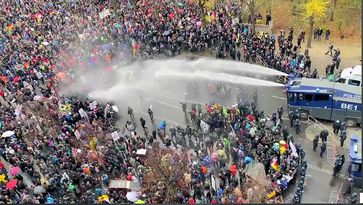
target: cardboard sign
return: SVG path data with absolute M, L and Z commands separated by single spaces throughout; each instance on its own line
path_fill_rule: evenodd
M 112 189 L 131 189 L 132 191 L 136 191 L 140 190 L 140 185 L 139 183 L 126 180 L 110 180 L 109 188 Z
M 112 138 L 115 142 L 116 141 L 120 139 L 120 137 L 117 131 L 116 131 L 112 133 L 111 134 Z

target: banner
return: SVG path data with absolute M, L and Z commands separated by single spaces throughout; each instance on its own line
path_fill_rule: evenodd
M 99 14 L 100 19 L 103 19 L 112 14 L 110 13 L 109 9 L 105 9 L 107 10 L 104 10 L 101 12 Z
M 207 134 L 209 130 L 209 125 L 202 120 L 201 121 L 200 126 L 204 134 Z

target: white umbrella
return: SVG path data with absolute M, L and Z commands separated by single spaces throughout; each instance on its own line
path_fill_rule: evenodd
M 117 106 L 113 105 L 112 107 L 113 111 L 115 111 L 117 114 L 119 111 L 119 110 Z
M 15 134 L 15 132 L 13 131 L 8 131 L 4 132 L 1 136 L 2 138 L 6 138 L 11 136 Z
M 138 200 L 138 196 L 137 192 L 133 191 L 131 192 L 127 192 L 126 196 L 128 201 L 134 202 Z
M 36 186 L 34 189 L 34 194 L 40 194 L 45 192 L 45 190 L 43 186 Z

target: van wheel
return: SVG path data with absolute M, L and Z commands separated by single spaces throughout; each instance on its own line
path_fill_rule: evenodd
M 349 127 L 355 127 L 357 123 L 356 124 L 356 120 L 352 119 L 346 119 L 347 125 Z
M 307 120 L 309 115 L 310 114 L 306 111 L 302 111 L 300 117 L 302 120 Z

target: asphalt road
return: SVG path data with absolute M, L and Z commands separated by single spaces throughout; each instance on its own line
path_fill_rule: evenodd
M 294 139 L 302 145 L 306 153 L 306 159 L 308 162 L 308 168 L 305 187 L 302 202 L 305 203 L 327 203 L 335 197 L 331 198 L 332 193 L 342 187 L 344 193 L 347 182 L 347 172 L 348 150 L 343 148 L 340 153 L 345 153 L 346 159 L 345 165 L 339 176 L 335 177 L 332 176 L 332 167 L 327 162 L 326 153 L 322 159 L 319 155 L 320 149 L 315 152 L 312 149 L 312 141 L 305 135 L 305 130 L 308 124 L 302 121 L 302 132 Z M 181 125 L 185 125 L 186 123 L 180 102 L 184 101 L 183 95 L 178 93 L 166 96 L 149 96 L 140 100 L 140 105 L 143 109 L 139 112 L 135 111 L 135 117 L 138 123 L 138 119 L 141 117 L 148 120 L 147 110 L 152 104 L 157 127 L 161 119 L 162 120 L 166 120 L 169 128 L 170 125 L 175 126 L 176 124 Z M 257 108 L 270 115 L 283 105 L 286 116 L 287 111 L 287 103 L 281 88 L 260 88 L 258 91 L 258 95 Z M 124 107 L 119 106 L 120 111 L 123 119 L 122 121 L 129 120 L 127 113 L 127 106 L 133 107 L 132 105 L 122 106 Z M 195 103 L 199 103 L 203 105 L 209 102 L 200 102 L 197 100 L 190 100 Z M 292 196 L 294 189 L 292 189 L 288 195 L 287 200 Z M 287 118 L 284 122 L 287 126 L 289 123 Z M 230 105 L 232 105 L 234 99 L 231 99 Z M 294 129 L 289 131 L 294 134 Z M 190 109 L 190 104 L 188 108 Z M 331 125 L 326 126 L 331 127 Z M 329 152 L 330 147 L 328 147 Z

